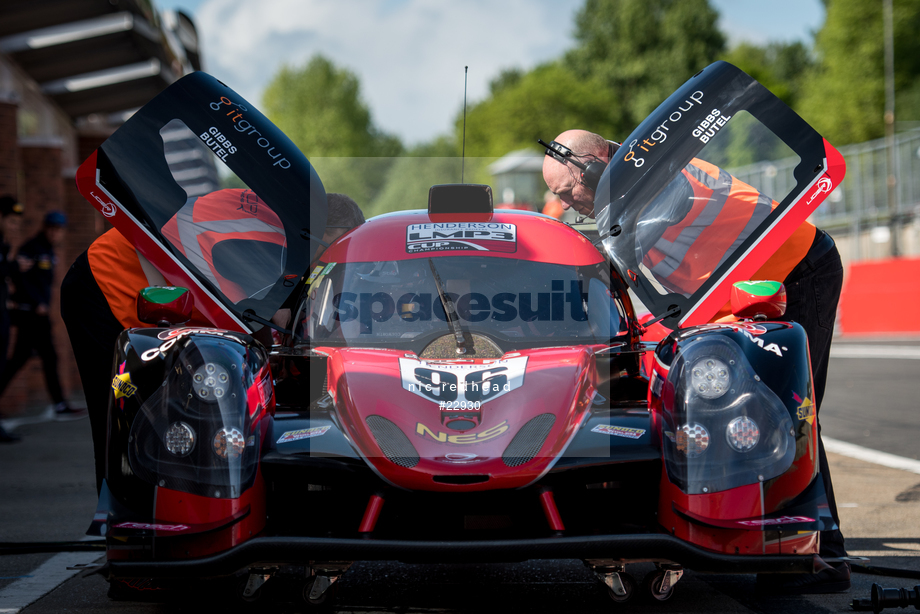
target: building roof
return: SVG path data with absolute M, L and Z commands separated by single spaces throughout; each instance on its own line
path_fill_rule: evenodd
M 200 68 L 197 36 L 192 19 L 180 13 L 158 14 L 149 0 L 121 0 L 116 3 L 104 0 L 5 0 L 0 3 L 0 51 L 12 60 L 73 120 L 91 114 L 109 114 L 138 108 L 183 74 Z
M 521 149 L 507 154 L 494 163 L 489 166 L 489 170 L 493 176 L 514 172 L 525 173 L 542 173 L 543 157 L 539 150 Z

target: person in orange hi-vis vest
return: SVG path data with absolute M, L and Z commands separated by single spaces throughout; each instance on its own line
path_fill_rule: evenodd
M 705 282 L 705 272 L 713 271 L 725 255 L 731 253 L 770 212 L 776 206 L 774 201 L 721 169 L 702 160 L 694 159 L 650 206 L 661 208 L 660 225 L 636 229 L 643 263 L 668 290 L 689 296 Z M 787 308 L 782 320 L 799 322 L 806 332 L 809 344 L 816 414 L 820 409 L 826 385 L 831 342 L 843 278 L 843 270 L 836 246 L 830 235 L 805 222 L 751 278 L 783 281 L 787 295 Z M 850 568 L 842 561 L 816 574 L 782 574 L 776 579 L 766 576 L 758 577 L 758 586 L 773 592 L 795 594 L 841 592 L 850 588 Z M 581 178 L 573 167 L 547 155 L 543 165 L 543 176 L 548 188 L 562 200 L 566 209 L 572 208 L 584 215 L 593 215 L 595 193 Z M 602 136 L 583 130 L 568 130 L 553 140 L 574 152 L 574 157 L 584 164 L 594 161 L 609 162 L 616 148 Z M 846 557 L 843 534 L 838 530 L 821 532 L 820 553 L 823 558 Z M 819 422 L 819 464 L 833 519 L 840 525 Z M 732 312 L 727 304 L 712 320 L 720 319 Z M 655 219 L 657 211 L 652 210 L 644 219 Z

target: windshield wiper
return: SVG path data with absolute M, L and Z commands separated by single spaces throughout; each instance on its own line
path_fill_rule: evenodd
M 471 334 L 462 327 L 452 301 L 449 296 L 444 291 L 442 283 L 439 275 L 432 259 L 430 257 L 428 260 L 444 311 L 447 318 L 447 322 L 453 335 L 457 344 L 456 352 L 460 355 L 469 354 L 475 354 L 474 345 Z
M 286 329 L 272 322 L 257 315 L 254 311 L 250 309 L 241 314 L 242 318 L 247 321 L 259 323 L 277 331 L 284 335 L 292 335 L 294 334 L 292 330 Z

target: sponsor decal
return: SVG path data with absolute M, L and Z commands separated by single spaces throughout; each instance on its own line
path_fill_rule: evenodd
M 165 342 L 158 347 L 147 350 L 141 354 L 141 359 L 145 361 L 150 361 L 167 352 L 179 340 L 183 337 L 193 334 L 200 334 L 218 336 L 242 344 L 244 342 L 232 332 L 223 330 L 208 328 L 178 328 L 165 331 L 158 334 L 157 338 Z
M 329 425 L 319 427 L 314 427 L 306 429 L 285 432 L 275 443 L 280 444 L 324 435 L 332 427 Z
M 417 423 L 416 434 L 423 438 L 430 437 L 438 442 L 462 445 L 476 444 L 499 436 L 506 432 L 509 428 L 507 421 L 503 421 L 502 423 L 476 434 L 471 434 L 453 435 L 443 432 L 434 432 L 421 422 Z
M 221 95 L 218 101 L 211 102 L 209 106 L 211 110 L 223 112 L 231 120 L 233 129 L 242 135 L 255 138 L 255 143 L 274 161 L 272 165 L 284 169 L 290 168 L 291 164 L 275 146 L 257 130 L 255 126 L 245 118 L 244 114 L 248 112 L 248 108 Z
M 271 373 L 270 369 L 266 369 L 265 374 L 258 383 L 258 393 L 261 401 L 264 407 L 268 407 L 271 403 L 274 394 L 272 373 Z
M 317 265 L 310 274 L 308 278 L 306 283 L 309 287 L 313 282 L 321 272 L 323 269 L 323 265 Z
M 189 527 L 186 525 L 155 524 L 147 523 L 125 522 L 114 526 L 116 528 L 121 528 L 141 530 L 171 531 L 176 532 L 187 530 Z
M 815 407 L 811 399 L 807 397 L 803 398 L 798 395 L 797 393 L 793 392 L 794 400 L 799 404 L 797 408 L 797 419 L 801 421 L 804 420 L 810 424 L 814 424 L 815 412 Z
M 786 524 L 801 523 L 814 522 L 815 520 L 811 518 L 802 516 L 784 516 L 777 518 L 769 518 L 754 520 L 742 521 L 738 521 L 738 524 L 746 526 L 766 526 Z
M 430 400 L 438 402 L 441 408 L 461 408 L 480 407 L 482 403 L 488 402 L 522 386 L 528 358 L 528 356 L 478 363 L 433 363 L 416 359 L 398 358 L 403 389 Z
M 613 425 L 597 425 L 590 431 L 608 435 L 627 438 L 636 440 L 646 433 L 645 429 L 632 428 Z
M 516 225 L 512 224 L 492 222 L 457 222 L 455 223 L 438 223 L 416 224 L 407 226 L 406 251 L 411 254 L 438 251 L 468 250 L 512 253 L 516 252 Z
M 740 331 L 745 331 L 751 335 L 758 336 L 766 333 L 767 331 L 766 327 L 758 324 L 736 322 L 738 323 L 731 323 L 729 326 L 735 330 Z
M 660 397 L 663 387 L 664 383 L 664 379 L 659 375 L 657 371 L 653 371 L 651 376 L 650 389 L 651 393 L 656 397 Z
M 723 115 L 719 109 L 713 109 L 709 115 L 707 115 L 693 131 L 692 135 L 698 138 L 701 142 L 706 143 L 714 136 L 716 132 L 730 120 L 732 116 L 728 115 Z
M 645 164 L 644 152 L 651 152 L 651 148 L 658 144 L 666 141 L 670 127 L 668 123 L 674 124 L 682 120 L 683 114 L 691 110 L 697 105 L 701 105 L 704 95 L 703 91 L 697 91 L 689 95 L 688 99 L 678 105 L 676 109 L 651 133 L 649 137 L 640 142 L 637 138 L 626 146 L 620 148 L 627 150 L 623 159 L 628 162 L 632 162 L 637 169 Z
M 771 352 L 780 357 L 783 356 L 781 349 L 776 343 L 765 344 L 763 338 L 756 337 L 746 330 L 742 329 L 738 331 L 763 350 Z
M 119 374 L 114 376 L 111 385 L 116 399 L 119 399 L 133 396 L 137 390 L 137 387 L 131 383 L 131 377 L 129 372 L 127 373 Z
M 806 204 L 811 204 L 813 200 L 821 194 L 830 192 L 833 188 L 833 183 L 831 179 L 827 177 L 822 177 L 819 181 L 814 192 L 809 199 Z
M 216 127 L 212 126 L 209 130 L 198 136 L 204 142 L 206 146 L 210 148 L 222 161 L 227 162 L 227 156 L 236 153 L 237 149 L 226 136 L 221 133 Z
M 729 329 L 738 332 L 744 332 L 756 336 L 767 333 L 767 328 L 761 325 L 744 322 L 730 322 L 728 323 L 714 323 L 699 325 L 680 333 L 679 338 L 684 339 L 694 336 L 704 331 L 723 330 Z
M 452 462 L 465 462 L 473 460 L 479 457 L 478 455 L 470 453 L 448 453 L 444 455 L 445 459 Z
M 105 201 L 97 195 L 92 190 L 90 193 L 93 197 L 101 206 L 101 212 L 105 217 L 110 218 L 114 216 L 117 211 L 117 207 L 113 204 Z

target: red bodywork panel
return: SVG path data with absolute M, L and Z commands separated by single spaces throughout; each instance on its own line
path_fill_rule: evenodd
M 328 356 L 329 391 L 334 395 L 343 428 L 379 475 L 393 485 L 412 490 L 453 492 L 519 488 L 532 483 L 548 470 L 563 451 L 588 413 L 589 404 L 596 387 L 595 346 L 525 350 L 504 357 L 526 357 L 525 385 L 482 404 L 479 426 L 463 431 L 453 429 L 444 424 L 454 412 L 440 409 L 438 403 L 404 389 L 398 360 L 407 356 L 406 351 L 351 348 L 317 348 Z M 501 456 L 521 427 L 536 416 L 549 413 L 557 418 L 534 459 L 515 467 L 507 466 Z M 419 456 L 418 464 L 411 468 L 399 466 L 387 458 L 367 424 L 368 416 L 380 416 L 393 422 L 406 435 Z M 490 476 L 487 481 L 471 484 L 434 482 L 434 476 L 470 475 Z M 476 457 L 451 460 L 445 455 L 453 453 Z M 458 364 L 458 361 L 427 361 L 431 364 Z M 465 364 L 482 364 L 492 362 L 479 359 Z

